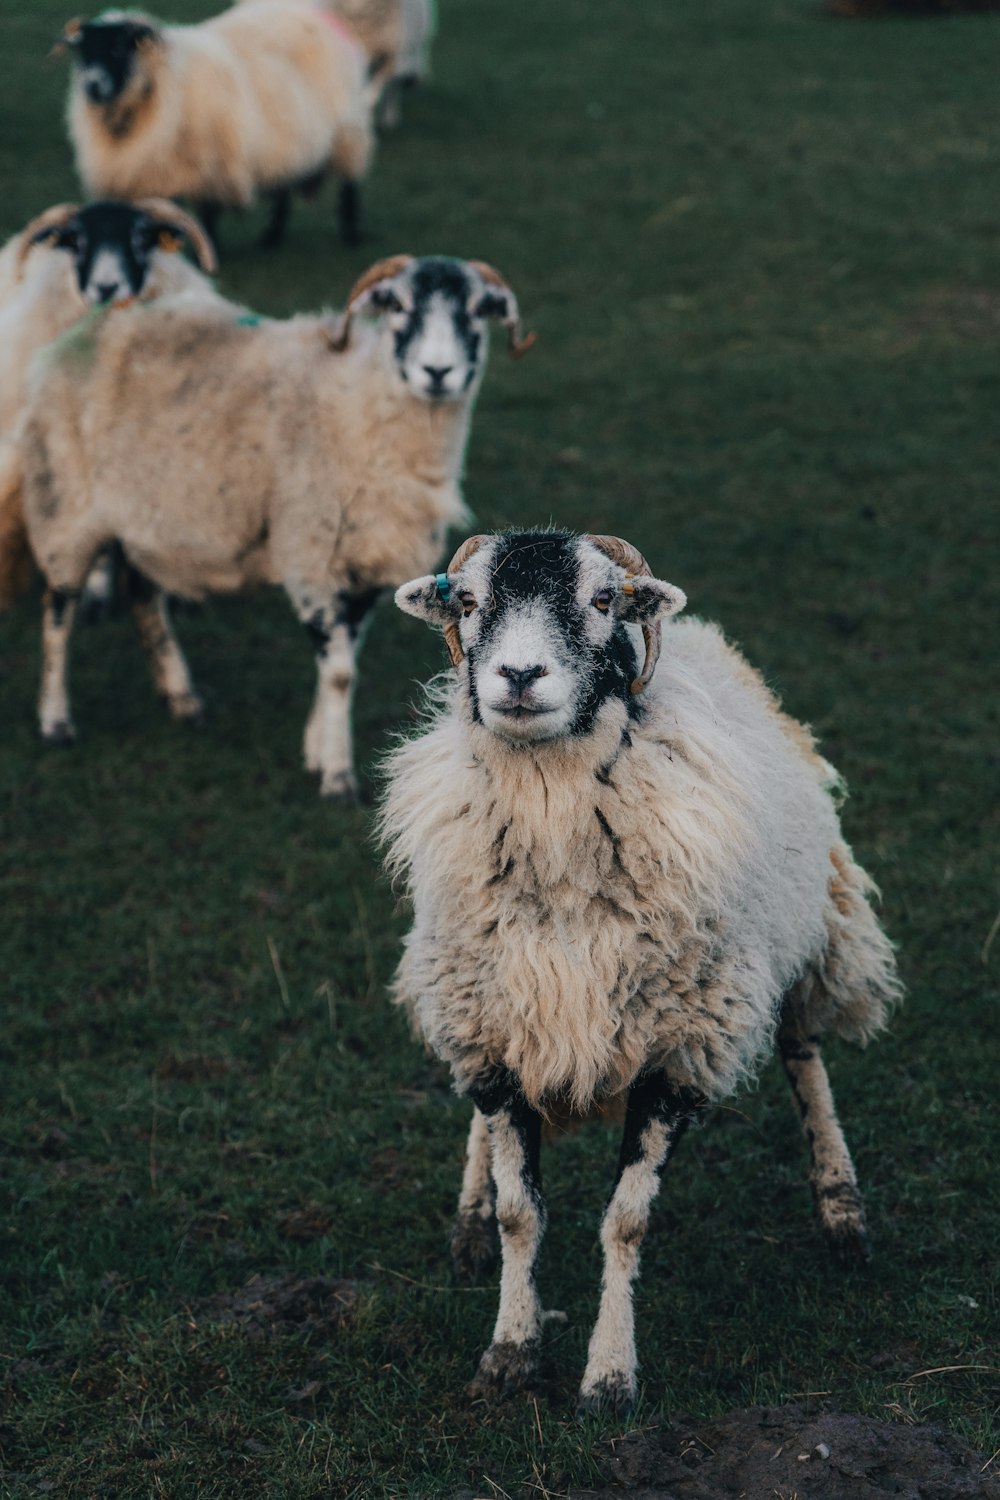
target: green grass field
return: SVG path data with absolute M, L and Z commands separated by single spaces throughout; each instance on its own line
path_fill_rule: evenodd
M 830 1266 L 812 1222 L 799 1130 L 778 1068 L 684 1144 L 657 1205 L 637 1300 L 644 1390 L 636 1425 L 815 1391 L 842 1409 L 948 1424 L 989 1456 L 1000 1446 L 996 1048 L 997 781 L 996 493 L 1000 466 L 1000 155 L 995 18 L 836 23 L 802 0 L 556 0 L 530 9 L 484 0 L 442 0 L 433 86 L 407 99 L 404 131 L 383 143 L 366 199 L 367 245 L 349 254 L 336 244 L 332 196 L 296 211 L 287 248 L 267 259 L 252 248 L 259 220 L 224 223 L 222 288 L 271 314 L 339 302 L 368 261 L 401 250 L 485 257 L 509 276 L 540 342 L 516 367 L 496 347 L 473 427 L 466 492 L 481 527 L 550 521 L 625 535 L 747 650 L 847 777 L 846 835 L 879 883 L 910 997 L 887 1035 L 867 1052 L 830 1048 L 831 1077 L 866 1192 L 877 1260 L 867 1273 Z M 366 812 L 322 804 L 299 758 L 314 669 L 285 598 L 277 595 L 210 603 L 178 621 L 210 718 L 195 732 L 166 721 L 127 618 L 76 633 L 72 683 L 81 741 L 73 753 L 44 752 L 35 734 L 38 599 L 0 619 L 0 954 L 4 1002 L 0 1416 L 4 1496 L 262 1496 L 293 1500 L 571 1492 L 596 1482 L 614 1423 L 570 1420 L 601 1272 L 596 1230 L 617 1147 L 596 1127 L 546 1158 L 550 1227 L 540 1272 L 544 1301 L 569 1317 L 551 1338 L 550 1380 L 538 1398 L 470 1408 L 463 1395 L 495 1316 L 495 1286 L 455 1288 L 446 1247 L 468 1113 L 385 998 L 406 919 L 379 873 Z M 40 0 L 4 10 L 0 121 L 0 231 L 77 192 L 62 124 L 64 65 L 43 61 L 67 6 Z M 382 604 L 364 651 L 356 720 L 368 770 L 443 655 L 431 635 Z M 255 1322 L 225 1312 L 252 1275 L 346 1279 L 344 1318 L 290 1304 Z M 176 0 L 172 18 L 211 14 L 207 0 Z

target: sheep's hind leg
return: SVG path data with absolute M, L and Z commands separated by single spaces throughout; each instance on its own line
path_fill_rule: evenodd
M 179 720 L 198 720 L 203 713 L 203 703 L 194 688 L 188 667 L 174 633 L 166 595 L 131 565 L 127 575 L 130 607 L 136 628 L 148 658 L 157 693 L 166 699 L 172 717 Z
M 494 1193 L 490 1170 L 490 1154 L 489 1131 L 485 1117 L 477 1107 L 473 1115 L 468 1139 L 462 1185 L 450 1246 L 453 1269 L 459 1280 L 474 1280 L 494 1259 Z
M 356 653 L 371 611 L 380 591 L 373 588 L 354 592 L 340 591 L 329 606 L 314 608 L 308 597 L 298 600 L 299 614 L 314 644 L 317 667 L 317 688 L 305 735 L 304 753 L 307 770 L 321 773 L 321 796 L 355 801 L 359 794 L 353 766 L 351 703 L 355 678 Z
M 817 1036 L 808 1034 L 791 997 L 785 1004 L 778 1033 L 778 1046 L 810 1151 L 810 1183 L 819 1220 L 831 1249 L 838 1257 L 847 1261 L 867 1262 L 872 1258 L 862 1203 L 854 1167 L 837 1115 Z
M 341 238 L 347 247 L 356 247 L 362 242 L 362 236 L 360 226 L 360 191 L 357 181 L 348 179 L 341 183 L 339 194 L 338 211 Z
M 271 207 L 267 223 L 259 242 L 260 248 L 267 249 L 279 248 L 285 238 L 291 207 L 291 189 L 286 187 L 275 190 L 271 195 Z
M 500 1234 L 502 1257 L 499 1312 L 490 1345 L 482 1356 L 476 1376 L 466 1389 L 470 1398 L 504 1396 L 530 1384 L 538 1369 L 542 1313 L 535 1282 L 535 1262 L 546 1223 L 539 1168 L 541 1118 L 524 1100 L 516 1075 L 502 1071 L 472 1090 L 472 1098 L 485 1119 L 489 1135 L 491 1168 L 496 1190 L 496 1213 Z
M 40 728 L 43 739 L 51 745 L 68 745 L 76 739 L 76 732 L 71 715 L 66 678 L 69 641 L 77 608 L 80 591 L 48 588 L 43 597 L 42 678 L 39 707 Z
M 654 1071 L 639 1078 L 630 1089 L 616 1182 L 602 1221 L 600 1237 L 605 1257 L 599 1313 L 590 1341 L 586 1368 L 579 1392 L 578 1416 L 607 1404 L 622 1412 L 632 1409 L 637 1393 L 637 1363 L 634 1328 L 633 1283 L 638 1272 L 640 1248 L 647 1228 L 650 1209 L 659 1188 L 661 1174 L 691 1120 L 705 1104 L 699 1096 L 673 1088 L 663 1073 Z

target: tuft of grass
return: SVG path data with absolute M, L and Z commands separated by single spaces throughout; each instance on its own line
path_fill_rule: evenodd
M 998 1449 L 995 1076 L 997 731 L 995 590 L 998 235 L 994 20 L 841 28 L 797 0 L 604 4 L 555 0 L 531 15 L 482 0 L 443 0 L 433 85 L 408 97 L 404 132 L 383 143 L 366 198 L 367 244 L 348 253 L 335 242 L 332 197 L 296 211 L 286 249 L 267 257 L 252 249 L 259 215 L 223 221 L 223 289 L 271 315 L 337 302 L 370 259 L 403 249 L 482 256 L 510 276 L 539 347 L 516 367 L 495 351 L 472 432 L 466 493 L 482 527 L 553 521 L 626 536 L 746 649 L 848 778 L 847 835 L 878 881 L 910 994 L 889 1035 L 864 1054 L 833 1048 L 830 1072 L 869 1203 L 877 1261 L 866 1275 L 828 1266 L 810 1218 L 802 1145 L 777 1070 L 684 1145 L 657 1207 L 637 1297 L 644 1383 L 638 1425 L 816 1390 L 845 1409 L 948 1424 L 988 1455 Z M 299 760 L 313 666 L 286 604 L 276 593 L 184 611 L 178 627 L 211 713 L 200 731 L 166 722 L 125 619 L 76 636 L 72 678 L 81 742 L 69 755 L 42 751 L 33 725 L 39 638 L 37 600 L 0 619 L 0 963 L 4 977 L 0 1417 L 4 1494 L 357 1497 L 577 1490 L 598 1482 L 611 1423 L 570 1421 L 600 1277 L 596 1230 L 616 1143 L 597 1126 L 549 1155 L 542 1293 L 569 1321 L 549 1330 L 549 1379 L 539 1399 L 470 1407 L 462 1392 L 493 1325 L 496 1289 L 452 1286 L 445 1252 L 468 1112 L 385 999 L 406 919 L 379 875 L 365 812 L 322 805 Z M 62 127 L 63 70 L 42 60 L 66 14 L 57 0 L 39 0 L 2 20 L 8 68 L 0 102 L 0 230 L 77 193 Z M 368 768 L 442 657 L 439 644 L 383 604 L 364 649 L 356 718 L 361 757 Z M 350 1312 L 244 1320 L 219 1315 L 255 1287 L 350 1285 Z M 176 0 L 175 18 L 210 14 L 203 0 Z

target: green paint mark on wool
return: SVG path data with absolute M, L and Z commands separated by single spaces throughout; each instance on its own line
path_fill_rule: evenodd
M 74 360 L 90 363 L 96 355 L 98 333 L 104 319 L 113 309 L 108 305 L 95 305 L 90 308 L 67 330 L 39 352 L 38 361 L 39 368 L 49 368 L 63 361 Z
M 259 315 L 252 313 L 244 313 L 237 320 L 237 325 L 243 327 L 255 327 L 259 326 L 262 320 Z

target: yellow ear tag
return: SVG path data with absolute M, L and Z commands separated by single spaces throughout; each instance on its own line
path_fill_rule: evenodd
M 181 239 L 167 230 L 162 230 L 158 237 L 158 242 L 159 248 L 169 253 L 176 253 L 180 251 L 182 247 L 182 243 Z
M 630 596 L 634 595 L 635 591 L 634 585 L 630 580 L 626 579 L 622 585 L 622 591 L 625 595 Z

